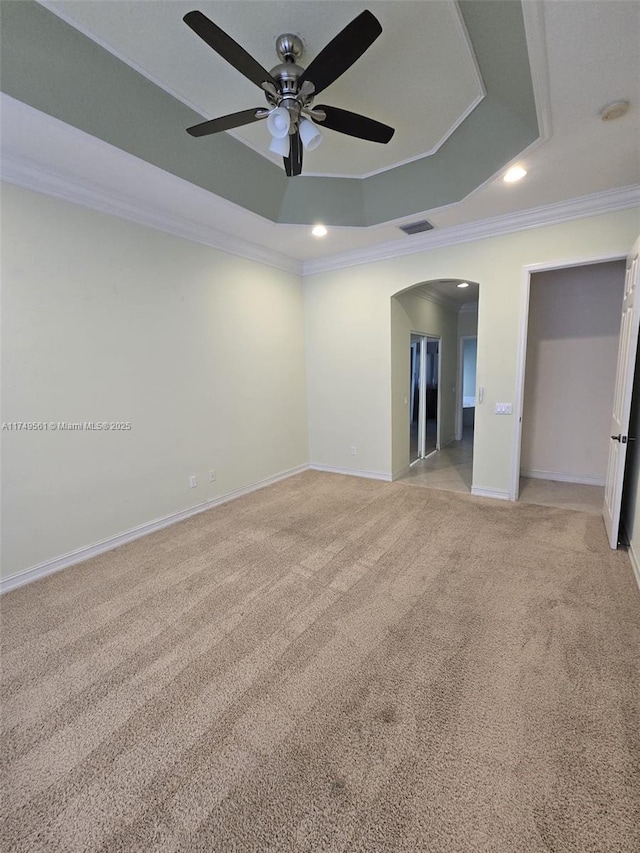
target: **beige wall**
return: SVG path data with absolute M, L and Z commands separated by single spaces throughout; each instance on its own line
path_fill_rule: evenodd
M 456 392 L 458 367 L 457 342 L 458 314 L 453 308 L 425 299 L 412 290 L 391 299 L 391 353 L 392 419 L 393 423 L 392 468 L 394 477 L 400 474 L 409 466 L 409 408 L 407 402 L 410 395 L 410 343 L 411 331 L 441 338 L 440 353 L 441 371 L 439 393 L 440 438 L 442 447 L 455 439 Z
M 484 403 L 476 409 L 473 486 L 505 498 L 510 490 L 514 444 L 514 417 L 493 415 L 495 402 L 515 402 L 516 374 L 522 305 L 523 268 L 528 265 L 594 258 L 603 254 L 625 256 L 640 229 L 637 210 L 628 210 L 559 224 L 306 277 L 304 282 L 305 336 L 310 427 L 310 459 L 320 464 L 351 467 L 348 444 L 358 445 L 357 459 L 360 468 L 390 476 L 402 455 L 397 431 L 391 424 L 402 423 L 392 402 L 391 383 L 392 348 L 391 344 L 392 304 L 391 296 L 421 282 L 442 278 L 469 279 L 481 283 L 478 325 L 478 384 L 485 387 Z
M 612 409 L 626 262 L 608 263 L 541 272 L 532 275 L 531 280 L 522 434 L 521 471 L 523 475 L 604 485 L 609 443 L 608 433 Z
M 297 276 L 54 199 L 4 185 L 2 261 L 3 307 L 3 354 L 2 421 L 130 421 L 133 427 L 127 432 L 3 432 L 3 571 L 4 577 L 308 462 L 301 281 Z M 197 489 L 187 487 L 191 474 L 198 475 Z M 216 469 L 217 481 L 209 484 L 208 470 Z

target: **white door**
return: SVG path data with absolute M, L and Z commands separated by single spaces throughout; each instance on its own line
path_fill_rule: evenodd
M 640 272 L 638 257 L 640 250 L 640 238 L 638 238 L 627 260 L 623 305 L 613 409 L 610 432 L 608 464 L 605 487 L 604 520 L 611 548 L 617 548 L 619 540 L 619 531 L 622 496 L 635 365 L 640 323 L 640 298 L 638 298 L 638 287 Z

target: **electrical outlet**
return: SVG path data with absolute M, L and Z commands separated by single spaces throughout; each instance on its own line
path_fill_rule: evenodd
M 191 475 L 189 478 L 189 488 L 193 488 L 197 487 L 197 479 L 196 475 Z
M 209 473 L 209 481 L 211 482 L 215 482 L 216 480 L 216 471 L 214 470 L 210 470 Z
M 350 447 L 350 454 L 355 456 L 356 454 L 356 447 L 357 446 L 353 445 L 351 446 Z

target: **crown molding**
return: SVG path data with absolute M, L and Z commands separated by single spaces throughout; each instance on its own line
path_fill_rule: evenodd
M 633 185 L 580 197 L 567 201 L 537 207 L 510 214 L 430 232 L 410 238 L 410 243 L 397 240 L 385 242 L 374 246 L 303 262 L 304 276 L 430 251 L 435 249 L 535 228 L 555 225 L 569 221 L 640 206 L 640 185 Z
M 101 186 L 47 169 L 31 161 L 12 154 L 5 154 L 2 158 L 1 178 L 5 182 L 90 208 L 99 212 L 109 214 L 189 240 L 232 255 L 257 262 L 300 275 L 302 271 L 302 265 L 300 261 L 202 223 L 174 216 L 124 196 L 120 193 L 111 193 Z M 163 172 L 163 178 L 183 182 L 181 179 Z
M 425 289 L 422 288 L 425 286 L 413 289 L 412 293 L 425 300 L 444 306 L 457 313 L 458 311 L 458 304 L 455 300 L 451 299 L 444 295 L 436 292 Z

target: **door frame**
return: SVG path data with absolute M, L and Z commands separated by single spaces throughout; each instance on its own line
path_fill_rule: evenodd
M 520 313 L 516 370 L 516 380 L 514 404 L 514 416 L 512 450 L 511 473 L 509 495 L 510 501 L 518 501 L 519 491 L 523 406 L 524 402 L 524 388 L 530 304 L 531 274 L 540 272 L 592 265 L 614 261 L 626 261 L 627 253 L 609 253 L 592 256 L 526 265 L 522 268 L 520 292 Z
M 463 404 L 464 398 L 463 392 L 464 368 L 464 341 L 475 339 L 477 343 L 478 337 L 477 332 L 473 335 L 464 335 L 459 337 L 459 345 L 458 362 L 459 368 L 457 385 L 459 390 L 456 414 L 456 440 L 461 441 L 463 434 L 463 414 L 464 408 Z M 477 359 L 476 361 L 476 408 L 477 406 Z
M 410 330 L 410 346 L 412 342 L 411 338 L 415 336 L 421 338 L 420 346 L 418 356 L 421 357 L 421 382 L 424 378 L 424 368 L 426 365 L 426 344 L 430 341 L 436 341 L 438 345 L 438 386 L 436 420 L 436 445 L 435 449 L 425 456 L 418 456 L 415 460 L 411 461 L 411 450 L 409 444 L 409 453 L 408 466 L 410 467 L 422 459 L 426 458 L 441 449 L 441 382 L 442 360 L 442 336 L 431 334 L 419 331 Z M 426 438 L 426 415 L 423 420 L 424 432 L 421 442 L 420 427 L 420 416 L 419 414 L 418 425 L 418 451 L 420 455 L 420 447 L 424 448 L 424 441 Z M 426 408 L 426 394 L 421 394 L 419 405 Z M 411 408 L 409 411 L 409 430 L 411 422 Z
M 427 341 L 427 345 L 431 341 L 437 341 L 437 366 L 438 364 L 437 373 L 438 377 L 437 384 L 436 426 L 436 444 L 435 449 L 428 454 L 424 458 L 441 449 L 441 411 L 442 389 L 442 380 L 441 376 L 442 368 L 442 337 L 434 335 L 426 335 Z M 425 439 L 426 437 L 426 418 L 425 420 Z M 425 407 L 426 405 L 426 396 L 425 398 Z

